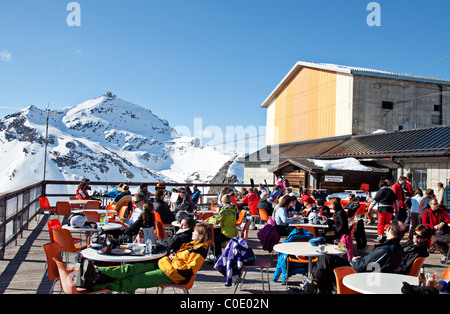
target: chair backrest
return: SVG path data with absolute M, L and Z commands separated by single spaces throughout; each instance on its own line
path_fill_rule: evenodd
M 441 280 L 450 280 L 450 267 L 448 267 L 444 272 L 442 276 Z
M 234 196 L 232 198 L 231 196 L 231 201 L 234 205 L 236 208 L 237 210 L 238 208 L 238 204 Z
M 212 198 L 209 198 L 211 203 L 211 207 L 215 207 L 215 206 L 214 202 Z
M 247 221 L 244 226 L 241 233 L 241 238 L 243 238 L 247 243 L 248 239 L 249 230 L 251 223 L 250 221 L 249 221 Z
M 70 203 L 68 202 L 59 201 L 61 202 L 56 202 L 56 209 L 55 211 L 56 215 L 69 215 L 71 214 L 71 210 Z
M 163 224 L 159 221 L 155 220 L 155 230 L 156 236 L 159 240 L 163 240 L 166 236 Z
M 79 293 L 75 285 L 75 276 L 74 278 L 75 273 L 74 272 L 70 272 L 68 271 L 66 266 L 63 262 L 59 261 L 55 258 L 53 258 L 53 259 L 57 266 L 59 274 L 60 282 L 63 290 L 65 294 L 79 294 Z
M 119 210 L 118 217 L 123 218 L 125 218 L 125 215 L 128 208 L 128 206 L 122 206 Z
M 55 244 L 59 251 L 64 252 L 76 252 L 77 250 L 74 245 L 73 239 L 70 231 L 66 229 L 62 228 L 52 228 L 53 239 L 53 243 Z
M 153 211 L 154 215 L 155 221 L 158 221 L 162 223 L 163 224 L 160 214 L 156 211 Z
M 75 196 L 69 196 L 69 200 L 76 200 L 79 199 Z
M 40 209 L 51 209 L 51 207 L 49 201 L 47 197 L 40 197 L 39 200 L 40 205 Z
M 416 258 L 413 264 L 410 269 L 408 274 L 409 276 L 413 276 L 418 277 L 420 273 L 420 270 L 426 258 L 424 257 L 420 257 Z
M 269 217 L 266 211 L 267 210 L 265 210 L 262 208 L 260 208 L 259 211 L 259 218 L 263 221 L 268 221 Z
M 370 185 L 366 183 L 362 183 L 360 189 L 361 190 L 365 192 L 369 192 L 370 186 Z
M 105 210 L 116 210 L 116 208 L 117 208 L 115 204 L 113 204 L 109 203 L 105 208 Z
M 348 275 L 356 273 L 356 272 L 352 267 L 348 266 L 341 266 L 343 267 L 338 267 L 334 269 L 334 273 L 336 278 L 337 289 L 337 293 L 340 294 L 359 294 L 359 293 L 347 287 L 343 284 L 343 278 Z
M 300 226 L 302 227 L 297 227 L 297 229 L 302 228 L 310 232 L 314 235 L 315 238 L 316 236 L 316 232 L 314 227 L 306 226 Z
M 55 228 L 62 228 L 60 221 L 57 219 L 51 219 L 53 220 L 48 220 L 47 223 L 50 239 L 50 242 L 53 242 L 53 236 L 52 229 Z
M 84 200 L 83 196 L 81 194 L 77 194 L 77 199 L 80 200 Z
M 247 212 L 246 210 L 242 210 L 239 215 L 237 222 L 236 220 L 236 225 L 240 225 L 242 224 Z
M 54 243 L 49 242 L 41 246 L 45 250 L 47 265 L 47 270 L 48 278 L 52 281 L 56 280 L 59 276 L 59 272 L 56 264 L 53 259 L 54 258 L 61 262 L 62 262 L 62 260 L 60 252 Z
M 100 209 L 100 203 L 99 201 L 91 200 L 93 201 L 88 201 L 85 206 L 85 209 Z
M 98 212 L 94 211 L 83 211 L 83 213 L 86 217 L 88 222 L 100 222 L 100 216 Z

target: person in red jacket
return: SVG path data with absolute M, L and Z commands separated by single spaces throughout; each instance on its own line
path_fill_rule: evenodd
M 250 203 L 260 200 L 258 195 L 254 190 L 254 188 L 250 188 L 248 193 L 247 194 L 238 205 L 239 209 L 246 209 L 244 205 L 247 205 L 247 208 Z
M 447 243 L 450 243 L 450 228 L 448 224 L 450 223 L 450 218 L 445 209 L 439 206 L 438 202 L 436 198 L 432 198 L 429 202 L 430 208 L 423 212 L 422 223 L 427 226 L 431 228 L 434 232 L 434 236 L 432 239 L 434 248 L 439 250 L 442 255 L 441 259 L 441 263 L 446 263 L 446 257 L 449 249 Z
M 405 222 L 405 221 L 407 217 L 407 213 L 405 204 L 406 198 L 404 193 L 403 186 L 404 185 L 406 181 L 406 177 L 402 176 L 400 176 L 398 180 L 391 188 L 394 192 L 396 195 L 398 200 L 399 208 L 398 212 L 396 212 L 394 221 L 395 220 L 399 220 L 403 222 Z

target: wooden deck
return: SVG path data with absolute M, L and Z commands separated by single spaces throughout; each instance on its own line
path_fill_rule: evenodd
M 18 243 L 7 248 L 4 260 L 0 260 L 0 294 L 48 294 L 51 284 L 45 270 L 46 261 L 44 252 L 41 246 L 49 241 L 49 235 L 46 222 L 48 217 L 42 215 L 30 223 L 29 230 L 23 232 L 23 238 L 18 238 Z M 195 283 L 189 293 L 194 294 L 234 294 L 234 287 L 225 287 L 225 278 L 217 271 L 213 269 L 213 264 L 206 262 L 197 275 Z M 241 295 L 262 294 L 261 276 L 259 271 L 249 271 L 242 290 L 236 293 Z M 258 259 L 272 259 L 272 267 L 268 273 L 271 280 L 276 264 L 276 254 L 272 255 L 267 252 L 261 250 L 261 245 L 256 235 L 257 231 L 251 230 L 249 236 L 249 244 L 253 249 Z M 424 266 L 427 273 L 436 271 L 439 279 L 448 265 L 442 265 L 439 260 L 441 254 L 435 253 L 430 255 L 425 262 Z M 375 242 L 376 232 L 375 226 L 367 226 L 366 231 L 369 243 L 365 251 L 371 251 Z M 285 294 L 285 287 L 278 283 L 270 281 L 270 293 L 265 282 L 266 292 L 272 294 Z M 299 275 L 289 279 L 289 283 L 294 285 L 301 279 Z M 156 293 L 156 288 L 147 289 L 147 295 Z M 145 292 L 142 288 L 135 293 L 140 294 Z M 167 289 L 166 293 L 172 293 L 172 289 Z

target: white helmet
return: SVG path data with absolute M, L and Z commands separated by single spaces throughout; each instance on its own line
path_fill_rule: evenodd
M 76 213 L 78 214 L 73 214 L 69 219 L 69 225 L 72 227 L 79 228 L 84 227 L 87 221 L 87 219 L 85 215 L 81 213 Z

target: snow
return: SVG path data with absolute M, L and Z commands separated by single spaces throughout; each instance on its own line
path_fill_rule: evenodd
M 116 181 L 153 182 L 157 181 L 176 182 L 207 182 L 215 176 L 221 167 L 235 156 L 237 152 L 220 151 L 211 146 L 201 146 L 198 138 L 180 137 L 167 121 L 156 116 L 149 110 L 113 96 L 103 95 L 75 106 L 52 111 L 49 116 L 49 137 L 46 179 L 79 181 L 87 177 L 94 181 Z M 5 191 L 43 179 L 45 135 L 47 112 L 31 105 L 16 113 L 0 120 L 0 155 L 3 165 L 0 173 L 4 179 L 0 182 L 0 192 Z M 236 174 L 241 181 L 243 177 L 243 166 L 234 164 L 229 174 Z
M 365 171 L 369 172 L 373 170 L 372 169 L 363 165 L 357 160 L 354 158 L 343 158 L 345 159 L 331 160 L 322 160 L 308 159 L 308 161 L 313 163 L 317 166 L 321 167 L 324 170 L 344 170 L 361 171 Z

